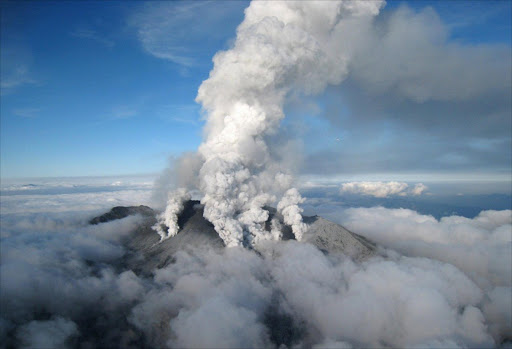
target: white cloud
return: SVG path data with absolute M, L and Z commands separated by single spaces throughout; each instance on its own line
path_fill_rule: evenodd
M 428 187 L 422 183 L 419 183 L 414 186 L 415 187 L 411 190 L 411 194 L 417 196 L 422 195 L 427 189 L 428 191 Z
M 349 193 L 352 194 L 358 194 L 372 196 L 379 198 L 384 198 L 396 195 L 402 196 L 411 195 L 420 195 L 429 188 L 421 183 L 416 184 L 414 188 L 410 190 L 407 183 L 403 182 L 390 181 L 388 182 L 374 181 L 376 182 L 350 182 L 342 184 L 340 191 L 341 194 Z
M 0 208 L 2 216 L 25 214 L 64 213 L 69 212 L 81 216 L 92 212 L 96 213 L 103 210 L 107 210 L 114 206 L 124 205 L 124 206 L 145 204 L 150 206 L 152 202 L 151 198 L 154 176 L 140 176 L 138 177 L 101 177 L 55 178 L 2 180 Z
M 469 276 L 485 291 L 488 297 L 484 303 L 483 312 L 495 337 L 511 331 L 512 299 L 512 210 L 496 211 L 483 211 L 473 219 L 457 216 L 444 217 L 440 220 L 405 209 L 388 209 L 380 207 L 372 208 L 355 208 L 347 209 L 340 218 L 349 229 L 387 247 L 392 248 L 407 255 L 425 257 L 449 263 L 457 267 Z
M 512 261 L 512 211 L 508 210 L 500 211 L 483 211 L 473 219 L 457 216 L 444 217 L 438 220 L 431 216 L 422 215 L 414 211 L 406 209 L 388 209 L 380 207 L 372 208 L 355 208 L 347 209 L 344 213 L 344 224 L 350 229 L 386 246 L 411 255 L 428 257 L 452 263 L 484 285 L 489 282 L 499 286 L 512 286 L 510 268 Z
M 491 20 L 482 20 L 481 13 L 493 10 L 509 13 L 511 8 L 497 2 L 486 3 L 477 11 L 472 7 L 470 11 L 461 2 L 449 4 L 451 10 L 442 12 L 442 18 L 430 7 L 415 11 L 405 5 L 383 11 L 374 21 L 351 21 L 338 26 L 339 39 L 336 43 L 349 58 L 347 79 L 340 85 L 329 88 L 323 115 L 340 130 L 347 131 L 344 143 L 351 146 L 316 149 L 305 162 L 305 172 L 311 174 L 367 174 L 386 171 L 403 172 L 441 170 L 445 173 L 468 173 L 485 172 L 493 177 L 505 172 L 510 179 L 511 148 L 511 87 L 512 76 L 510 43 L 475 42 L 474 38 L 451 32 L 443 19 L 466 12 L 477 14 L 481 22 L 473 23 L 472 28 L 475 32 L 488 31 Z M 310 131 L 308 139 L 324 138 L 333 129 L 326 127 L 316 131 Z M 445 6 L 433 6 L 446 10 Z
M 284 333 L 269 332 L 266 328 L 269 314 L 282 322 L 280 331 L 290 333 L 288 345 L 310 346 L 336 342 L 348 347 L 352 346 L 377 347 L 383 344 L 394 347 L 427 346 L 437 341 L 465 346 L 490 346 L 494 342 L 486 330 L 484 317 L 477 307 L 483 296 L 481 290 L 454 266 L 426 259 L 395 257 L 388 260 L 377 258 L 359 266 L 347 259 L 334 256 L 328 257 L 311 245 L 294 242 L 272 243 L 260 249 L 262 259 L 253 252 L 238 248 L 228 249 L 219 254 L 211 251 L 200 250 L 178 254 L 176 263 L 157 272 L 155 279 L 161 286 L 134 308 L 132 322 L 156 341 L 152 345 L 159 346 L 163 342 L 171 346 L 190 347 L 207 346 L 213 342 L 228 347 L 270 346 L 272 340 Z M 169 330 L 159 342 L 155 332 L 165 314 L 179 313 L 170 323 Z M 196 330 L 198 326 L 203 329 L 199 335 Z
M 406 241 L 402 249 L 408 258 L 389 251 L 387 257 L 378 257 L 359 264 L 343 256 L 325 255 L 312 245 L 295 242 L 269 242 L 258 247 L 258 253 L 241 248 L 226 249 L 218 252 L 202 247 L 179 252 L 171 265 L 153 271 L 153 276 L 145 276 L 123 269 L 122 258 L 126 252 L 123 242 L 131 236 L 139 219 L 133 217 L 94 226 L 83 224 L 95 212 L 94 205 L 105 210 L 118 203 L 137 204 L 150 192 L 146 185 L 143 196 L 136 196 L 137 186 L 145 187 L 143 179 L 117 179 L 126 187 L 130 181 L 135 188 L 118 190 L 115 178 L 102 178 L 77 189 L 98 190 L 94 193 L 24 195 L 20 192 L 43 190 L 43 180 L 16 192 L 10 182 L 11 195 L 2 195 L 2 240 L 0 284 L 2 308 L 0 331 L 3 342 L 14 346 L 47 344 L 62 347 L 72 340 L 98 346 L 118 346 L 122 343 L 156 346 L 200 347 L 216 343 L 226 347 L 266 347 L 278 344 L 328 347 L 335 344 L 343 347 L 372 346 L 413 347 L 474 347 L 491 346 L 510 330 L 510 286 L 498 267 L 505 251 L 498 248 L 510 242 L 510 212 L 487 211 L 472 220 L 455 217 L 440 221 L 411 211 L 376 209 L 365 212 L 358 209 L 346 212 L 347 224 L 359 233 L 361 229 L 380 243 Z M 420 241 L 433 247 L 414 249 L 411 241 Z M 431 254 L 430 259 L 419 257 L 444 244 L 446 248 Z M 40 319 L 37 314 L 42 308 L 52 318 Z M 493 255 L 492 261 L 483 259 L 486 253 Z M 66 183 L 73 188 L 77 180 L 70 180 Z M 56 183 L 49 182 L 49 189 L 55 190 Z M 355 223 L 366 224 L 356 230 Z M 100 338 L 93 333 L 105 333 Z
M 130 23 L 137 32 L 137 36 L 145 51 L 158 58 L 168 60 L 183 66 L 189 67 L 199 64 L 201 59 L 210 58 L 214 53 L 211 46 L 214 41 L 225 38 L 232 33 L 226 33 L 225 26 L 244 9 L 245 3 L 241 2 L 222 2 L 195 1 L 191 2 L 159 2 L 147 3 L 130 18 Z
M 391 90 L 399 95 L 421 103 L 429 100 L 452 101 L 459 101 L 477 97 L 493 92 L 502 93 L 510 90 L 511 68 L 507 63 L 510 59 L 510 48 L 504 45 L 496 45 L 484 44 L 472 45 L 456 43 L 449 40 L 449 31 L 433 8 L 428 7 L 418 12 L 413 11 L 405 5 L 391 13 L 387 19 L 361 28 L 358 33 L 347 33 L 346 36 L 357 41 L 350 49 L 354 54 L 352 65 L 353 78 L 368 90 L 378 94 Z

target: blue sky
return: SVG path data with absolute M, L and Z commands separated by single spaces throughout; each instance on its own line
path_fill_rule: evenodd
M 168 159 L 185 151 L 194 151 L 200 143 L 202 125 L 200 108 L 194 101 L 199 86 L 212 68 L 211 57 L 219 50 L 229 48 L 248 2 L 228 1 L 212 3 L 194 2 L 152 2 L 1 2 L 1 177 L 90 176 L 160 172 L 167 164 Z M 425 100 L 403 98 L 399 90 L 373 91 L 373 83 L 353 73 L 342 85 L 328 89 L 324 94 L 288 103 L 288 119 L 283 123 L 283 136 L 303 142 L 304 158 L 301 173 L 312 176 L 344 176 L 348 178 L 382 175 L 383 179 L 422 174 L 457 177 L 468 173 L 482 178 L 508 180 L 510 174 L 510 82 L 499 85 L 477 81 L 476 97 L 437 98 L 435 93 Z M 426 23 L 431 20 L 445 33 L 438 52 L 469 57 L 467 63 L 477 80 L 484 76 L 510 76 L 511 21 L 511 3 L 507 1 L 490 2 L 422 1 L 418 2 L 389 2 L 376 21 L 385 28 L 398 10 L 408 7 L 410 12 L 400 18 L 414 22 L 425 18 L 417 15 L 428 11 Z M 396 52 L 397 57 L 407 57 L 407 46 L 403 53 Z M 496 57 L 497 65 L 487 57 Z M 385 61 L 379 69 L 387 70 Z M 495 101 L 487 95 L 498 96 Z

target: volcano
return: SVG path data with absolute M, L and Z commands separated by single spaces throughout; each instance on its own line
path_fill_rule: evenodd
M 178 224 L 180 228 L 179 233 L 175 236 L 160 242 L 158 234 L 151 228 L 156 222 L 157 212 L 146 206 L 114 207 L 108 212 L 90 220 L 90 224 L 100 224 L 134 215 L 139 215 L 143 217 L 135 232 L 126 242 L 129 253 L 124 257 L 123 265 L 138 274 L 149 274 L 156 268 L 162 268 L 172 263 L 176 252 L 193 248 L 209 248 L 217 250 L 225 248 L 224 242 L 216 232 L 212 224 L 204 218 L 203 213 L 204 206 L 195 200 L 190 200 L 185 203 L 183 211 L 179 215 Z M 376 251 L 376 245 L 364 237 L 354 233 L 340 225 L 318 216 L 304 216 L 303 221 L 308 225 L 308 229 L 303 238 L 303 242 L 311 243 L 325 253 L 342 253 L 357 261 L 365 260 L 375 255 Z M 266 207 L 269 217 L 266 223 L 266 229 L 270 231 L 270 222 L 275 217 L 281 222 L 283 241 L 295 239 L 290 226 L 285 224 L 282 216 L 273 207 Z

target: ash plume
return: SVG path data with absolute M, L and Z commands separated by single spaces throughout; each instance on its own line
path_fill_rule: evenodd
M 176 235 L 179 230 L 178 221 L 178 217 L 179 213 L 183 210 L 185 202 L 191 199 L 190 195 L 185 189 L 181 188 L 173 192 L 169 193 L 169 197 L 167 203 L 165 211 L 158 215 L 158 222 L 152 227 L 160 236 L 160 241 L 161 241 Z
M 202 194 L 201 202 L 205 205 L 204 215 L 213 225 L 227 246 L 251 245 L 262 240 L 275 239 L 278 235 L 266 232 L 263 226 L 270 215 L 263 207 L 278 202 L 287 223 L 291 225 L 294 233 L 299 240 L 305 229 L 298 205 L 302 200 L 298 191 L 292 188 L 293 179 L 290 170 L 280 165 L 272 155 L 266 138 L 277 132 L 281 120 L 285 117 L 283 109 L 288 96 L 319 93 L 329 84 L 339 84 L 346 75 L 349 55 L 338 42 L 346 27 L 346 22 L 365 21 L 376 16 L 384 3 L 379 1 L 371 2 L 336 1 L 322 2 L 259 2 L 255 1 L 245 11 L 245 18 L 238 28 L 235 42 L 231 49 L 217 53 L 213 58 L 214 66 L 208 79 L 203 82 L 199 89 L 196 101 L 201 103 L 206 115 L 205 138 L 198 151 L 204 162 L 199 172 L 198 188 Z M 170 199 L 170 208 L 161 216 L 160 223 L 173 222 L 175 199 Z

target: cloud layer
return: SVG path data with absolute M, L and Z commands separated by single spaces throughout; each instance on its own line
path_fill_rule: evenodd
M 477 283 L 486 294 L 483 310 L 488 320 L 491 332 L 504 334 L 512 330 L 512 269 L 512 210 L 496 211 L 483 211 L 473 219 L 457 216 L 444 217 L 439 220 L 407 209 L 388 209 L 380 207 L 347 209 L 340 218 L 348 228 L 369 238 L 378 243 L 407 255 L 425 257 L 449 263 L 457 267 Z M 500 319 L 496 324 L 493 319 Z
M 424 184 L 420 183 L 416 184 L 413 188 L 409 188 L 408 184 L 404 182 L 397 182 L 393 181 L 387 182 L 351 182 L 343 183 L 340 189 L 341 194 L 347 193 L 354 194 L 359 194 L 373 196 L 379 198 L 385 198 L 389 196 L 400 195 L 398 196 L 415 195 L 420 195 L 428 189 Z
M 72 196 L 66 201 L 73 211 L 55 210 L 50 203 L 59 199 L 60 194 L 14 195 L 9 212 L 2 210 L 0 293 L 1 297 L 0 336 L 2 344 L 23 347 L 109 346 L 140 347 L 256 347 L 300 346 L 311 347 L 492 347 L 509 338 L 511 306 L 511 211 L 485 211 L 473 219 L 454 216 L 436 220 L 409 210 L 390 210 L 378 208 L 348 210 L 337 217 L 353 230 L 404 254 L 382 249 L 379 256 L 358 264 L 344 255 L 327 255 L 310 244 L 293 241 L 258 243 L 256 250 L 232 248 L 219 251 L 198 245 L 178 252 L 173 263 L 143 275 L 126 268 L 122 261 L 128 252 L 124 244 L 132 237 L 141 217 L 136 216 L 92 226 L 85 223 L 95 212 L 80 195 Z M 125 195 L 121 192 L 97 193 L 97 200 L 118 194 Z M 24 207 L 38 207 L 38 211 L 24 212 Z

